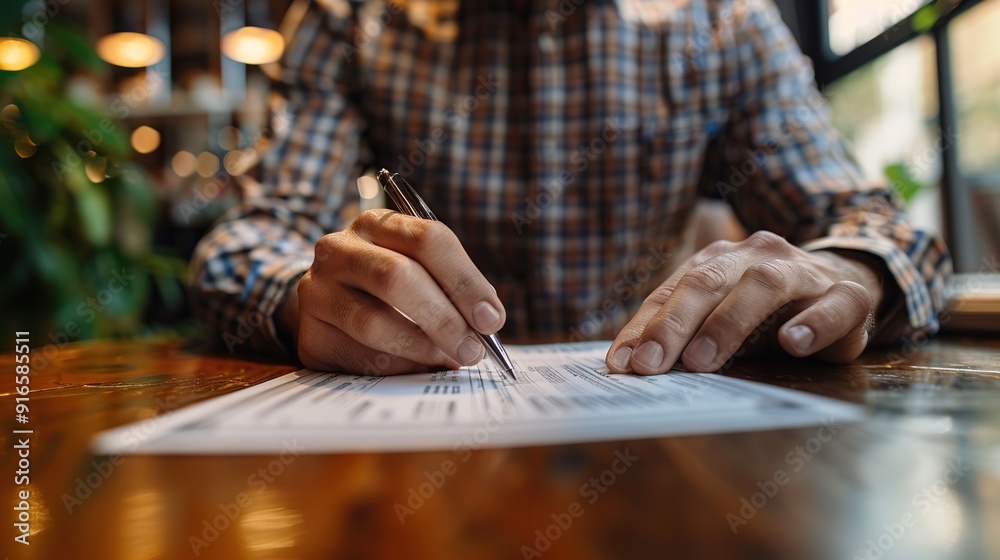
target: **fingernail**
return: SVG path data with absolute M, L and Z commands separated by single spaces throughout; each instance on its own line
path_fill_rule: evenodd
M 629 361 L 632 354 L 632 348 L 625 346 L 621 346 L 612 356 L 610 361 L 612 366 L 619 371 L 629 371 Z
M 497 309 L 490 304 L 484 301 L 475 305 L 473 309 L 473 317 L 476 324 L 476 328 L 482 333 L 493 332 L 498 325 L 501 317 Z
M 482 344 L 477 340 L 471 336 L 465 338 L 458 348 L 459 359 L 463 365 L 470 365 L 477 362 L 483 349 Z
M 698 369 L 707 369 L 714 361 L 718 352 L 718 346 L 715 340 L 711 337 L 707 336 L 697 338 L 685 351 L 683 356 Z
M 647 341 L 638 347 L 634 353 L 632 359 L 642 365 L 649 369 L 658 370 L 663 358 L 664 352 L 662 346 L 656 342 L 652 341 Z
M 812 329 L 803 325 L 797 325 L 787 329 L 787 335 L 793 347 L 798 351 L 803 353 L 808 351 L 815 339 L 815 335 Z

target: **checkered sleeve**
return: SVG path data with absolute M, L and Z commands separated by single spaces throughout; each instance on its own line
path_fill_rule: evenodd
M 197 246 L 192 260 L 190 280 L 196 312 L 219 335 L 229 352 L 289 353 L 277 330 L 274 315 L 302 275 L 312 263 L 314 246 L 320 237 L 338 227 L 337 212 L 357 194 L 353 179 L 359 175 L 359 156 L 364 120 L 356 105 L 350 102 L 349 76 L 351 30 L 357 29 L 349 15 L 340 16 L 314 3 L 302 18 L 283 58 L 281 82 L 287 94 L 287 112 L 277 112 L 272 127 L 276 139 L 264 162 L 263 192 L 245 200 L 221 218 Z
M 900 290 L 895 292 L 903 301 L 890 302 L 882 309 L 898 311 L 879 318 L 881 331 L 902 334 L 938 330 L 937 313 L 943 305 L 943 286 L 952 266 L 949 253 L 939 236 L 910 227 L 900 210 L 894 192 L 884 183 L 865 180 L 831 123 L 827 104 L 815 87 L 811 65 L 801 52 L 771 0 L 737 0 L 732 35 L 738 81 L 724 143 L 726 173 L 718 188 L 750 231 L 770 229 L 807 250 L 840 249 L 866 252 L 883 260 Z

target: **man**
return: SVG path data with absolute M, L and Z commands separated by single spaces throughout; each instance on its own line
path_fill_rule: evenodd
M 886 185 L 866 183 L 832 127 L 808 65 L 771 2 L 763 0 L 478 1 L 354 7 L 340 1 L 310 5 L 285 54 L 282 75 L 290 116 L 266 162 L 264 195 L 247 200 L 220 221 L 198 247 L 192 270 L 199 307 L 231 347 L 290 352 L 311 369 L 390 374 L 477 363 L 485 355 L 470 326 L 508 342 L 614 338 L 606 363 L 611 371 L 657 374 L 681 363 L 691 371 L 715 371 L 747 346 L 764 345 L 793 356 L 849 362 L 877 336 L 885 341 L 916 330 L 935 330 L 949 258 L 941 240 L 907 225 Z M 386 210 L 367 211 L 348 224 L 339 222 L 339 210 L 355 197 L 354 181 L 365 169 L 384 166 L 400 171 L 421 193 L 444 224 L 423 221 Z M 699 192 L 724 197 L 753 236 L 740 243 L 712 243 L 666 275 Z

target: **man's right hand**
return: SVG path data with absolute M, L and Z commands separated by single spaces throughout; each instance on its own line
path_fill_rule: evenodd
M 470 325 L 485 335 L 497 332 L 505 323 L 505 312 L 495 290 L 475 266 L 453 232 L 442 223 L 411 217 L 386 209 L 363 211 L 346 230 L 324 236 L 316 245 L 314 262 L 299 282 L 296 297 L 290 297 L 282 312 L 283 322 L 294 330 L 299 360 L 309 369 L 379 375 L 424 371 L 437 366 L 451 369 L 480 362 L 486 352 Z

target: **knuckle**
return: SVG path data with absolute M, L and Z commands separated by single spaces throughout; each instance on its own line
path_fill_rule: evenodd
M 302 277 L 299 281 L 295 289 L 298 297 L 300 301 L 304 301 L 313 297 L 316 288 L 315 285 L 315 281 L 312 274 L 312 269 L 309 269 Z
M 380 329 L 376 327 L 377 321 L 376 312 L 370 309 L 367 309 L 362 306 L 354 306 L 350 312 L 348 322 L 353 336 L 363 344 L 372 348 L 377 347 L 380 340 Z
M 704 331 L 715 336 L 716 340 L 723 340 L 743 335 L 751 330 L 756 325 L 752 325 L 745 319 L 749 316 L 744 313 L 740 313 L 735 310 L 731 310 L 720 311 L 707 318 L 703 327 Z
M 874 303 L 870 294 L 867 289 L 855 282 L 849 281 L 842 281 L 835 284 L 836 289 L 841 293 L 848 303 L 860 312 L 866 314 L 873 309 Z
M 442 223 L 428 220 L 419 220 L 409 225 L 408 228 L 410 236 L 410 240 L 415 250 L 419 253 L 423 253 L 438 246 L 449 237 L 452 233 L 448 227 Z
M 343 249 L 343 242 L 342 235 L 338 233 L 326 234 L 318 240 L 315 246 L 314 259 L 314 264 L 319 266 L 340 254 Z
M 643 336 L 645 338 L 662 339 L 667 335 L 683 336 L 687 330 L 687 323 L 676 314 L 672 313 L 662 313 L 657 319 L 651 322 Z
M 826 304 L 817 306 L 822 321 L 829 326 L 835 326 L 842 325 L 845 321 L 845 316 L 841 306 Z
M 708 244 L 701 252 L 706 255 L 713 256 L 730 252 L 735 247 L 735 243 L 725 240 L 717 240 Z
M 442 302 L 435 302 L 428 305 L 428 322 L 433 332 L 441 334 L 447 334 L 451 337 L 457 337 L 459 333 L 465 330 L 465 325 L 457 320 L 451 312 L 451 306 Z
M 728 277 L 722 265 L 716 261 L 699 265 L 693 268 L 681 279 L 680 284 L 684 284 L 687 288 L 694 288 L 704 292 L 715 293 L 722 291 L 728 286 Z
M 468 271 L 458 275 L 448 287 L 447 296 L 454 298 L 460 298 L 474 291 L 478 284 L 477 272 Z
M 387 292 L 393 292 L 405 286 L 411 270 L 409 259 L 401 256 L 385 257 L 379 264 L 374 267 L 374 280 L 376 285 Z
M 752 234 L 747 240 L 748 245 L 758 250 L 772 252 L 785 252 L 791 245 L 782 237 L 772 232 L 763 230 L 759 230 Z
M 372 209 L 360 213 L 352 222 L 348 229 L 363 232 L 370 232 L 378 228 L 383 227 L 386 215 L 393 212 L 386 209 Z
M 347 229 L 353 232 L 360 233 L 366 233 L 371 231 L 377 224 L 374 213 L 371 210 L 359 213 L 350 224 Z
M 672 284 L 662 284 L 655 288 L 645 299 L 643 305 L 652 305 L 658 307 L 663 305 L 668 301 L 675 291 L 676 287 Z
M 784 287 L 787 282 L 787 278 L 790 272 L 787 261 L 772 260 L 751 264 L 746 270 L 744 274 L 745 278 L 758 284 L 769 288 L 776 287 Z

